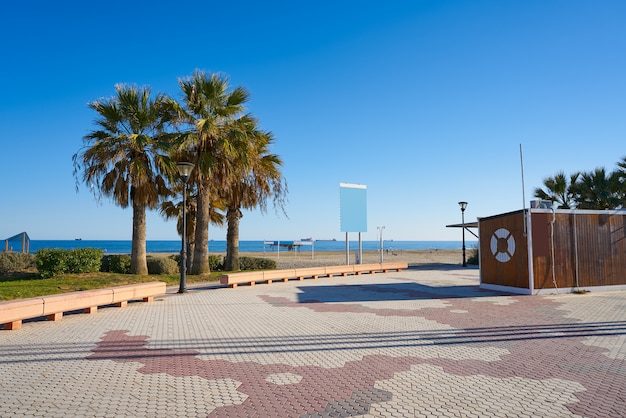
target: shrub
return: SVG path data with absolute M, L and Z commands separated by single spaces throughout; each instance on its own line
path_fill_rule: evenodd
M 131 264 L 131 259 L 130 255 L 124 254 L 118 254 L 114 255 L 108 255 L 103 257 L 102 262 L 102 266 L 101 271 L 105 272 L 109 272 L 123 274 L 130 274 Z
M 240 270 L 269 270 L 276 269 L 277 265 L 276 266 L 276 261 L 269 259 L 264 258 L 248 257 L 240 257 Z
M 217 255 L 209 255 L 209 267 L 211 271 L 223 271 L 224 268 L 223 261 L 222 257 Z
M 240 270 L 267 270 L 276 269 L 276 262 L 273 260 L 263 258 L 245 257 L 240 257 Z M 211 271 L 224 271 L 223 257 L 218 255 L 209 255 L 209 267 Z M 170 257 L 176 261 L 179 266 L 180 260 L 180 255 L 175 255 Z
M 179 265 L 174 259 L 165 257 L 148 257 L 147 260 L 148 274 L 176 274 L 179 270 Z
M 17 272 L 22 272 L 36 267 L 35 256 L 34 254 L 25 253 L 9 252 L 2 252 L 0 255 L 0 274 L 12 273 Z
M 97 272 L 100 270 L 102 259 L 102 250 L 94 248 L 81 248 L 72 250 L 50 249 L 42 249 L 37 251 L 36 256 L 36 265 L 38 270 L 42 277 L 47 278 L 60 274 L 73 273 L 84 273 Z
M 473 247 L 475 248 L 470 249 L 469 256 L 466 261 L 467 264 L 474 265 L 479 265 L 479 252 L 477 247 Z

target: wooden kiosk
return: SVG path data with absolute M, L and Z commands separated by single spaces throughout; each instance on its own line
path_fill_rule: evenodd
M 480 287 L 523 294 L 568 293 L 577 290 L 601 290 L 626 289 L 626 210 L 567 210 L 533 207 L 527 209 L 479 219 Z

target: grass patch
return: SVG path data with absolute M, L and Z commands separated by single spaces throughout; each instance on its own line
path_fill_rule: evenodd
M 178 285 L 180 277 L 178 274 L 140 276 L 136 275 L 98 272 L 100 273 L 66 274 L 48 278 L 42 278 L 36 273 L 16 273 L 0 275 L 0 300 L 9 300 L 27 298 L 62 293 L 111 287 L 129 284 L 157 281 L 165 282 L 168 286 L 173 285 Z M 187 275 L 186 280 L 187 284 L 217 281 L 222 272 L 211 272 L 210 275 Z

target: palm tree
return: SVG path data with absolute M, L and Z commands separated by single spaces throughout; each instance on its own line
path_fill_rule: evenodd
M 626 157 L 622 157 L 622 160 L 617 163 L 618 167 L 615 172 L 616 180 L 618 183 L 618 196 L 620 203 L 621 208 L 626 208 Z
M 619 174 L 615 172 L 607 174 L 604 168 L 597 168 L 592 172 L 587 172 L 583 173 L 574 188 L 576 202 L 579 209 L 595 209 L 599 210 L 610 209 L 615 209 L 619 207 L 620 203 L 619 191 L 620 189 Z
M 580 173 L 575 173 L 568 178 L 562 170 L 553 177 L 544 178 L 544 186 L 546 190 L 539 188 L 535 188 L 534 192 L 534 196 L 543 200 L 547 200 L 558 204 L 558 208 L 567 209 L 573 208 L 575 205 L 574 194 L 572 188 L 576 183 Z
M 238 244 L 239 236 L 239 223 L 242 216 L 242 209 L 260 208 L 264 213 L 269 198 L 273 198 L 275 206 L 279 207 L 284 211 L 284 201 L 287 190 L 286 182 L 284 181 L 280 171 L 282 160 L 276 155 L 269 153 L 269 148 L 275 137 L 269 132 L 263 132 L 258 129 L 256 120 L 250 118 L 247 122 L 248 128 L 244 130 L 247 146 L 238 148 L 247 150 L 239 155 L 241 159 L 231 161 L 230 179 L 228 188 L 222 189 L 222 195 L 228 204 L 226 217 L 227 221 L 227 250 L 223 268 L 228 271 L 236 271 L 240 269 Z
M 193 197 L 193 192 L 189 192 L 190 197 L 185 200 L 187 204 L 185 213 L 186 215 L 186 245 L 187 254 L 193 255 L 195 226 L 195 200 Z M 164 200 L 160 205 L 159 211 L 165 219 L 177 219 L 177 224 L 176 226 L 178 234 L 182 237 L 182 230 L 183 226 L 182 217 L 183 210 L 182 212 L 183 201 Z M 183 185 L 179 182 L 176 183 L 172 182 L 172 196 L 181 196 L 183 192 Z M 189 270 L 192 262 L 192 258 L 187 256 L 187 270 Z
M 221 188 L 227 183 L 221 167 L 234 151 L 230 131 L 236 128 L 236 120 L 243 114 L 249 94 L 242 86 L 231 90 L 227 78 L 218 74 L 209 74 L 197 70 L 191 77 L 178 80 L 184 97 L 182 104 L 174 104 L 181 121 L 190 127 L 180 135 L 182 152 L 192 155 L 195 168 L 191 180 L 197 189 L 196 208 L 195 244 L 191 274 L 205 274 L 210 272 L 208 257 L 208 229 L 210 221 L 210 210 L 212 202 L 211 191 Z
M 101 99 L 90 103 L 89 107 L 99 113 L 95 121 L 99 129 L 91 131 L 83 138 L 84 146 L 73 157 L 75 177 L 82 170 L 82 181 L 91 187 L 97 197 L 104 195 L 112 198 L 114 202 L 123 208 L 132 205 L 133 221 L 131 260 L 131 274 L 148 275 L 146 255 L 146 209 L 157 207 L 160 195 L 167 194 L 167 179 L 177 167 L 167 155 L 170 138 L 167 133 L 173 116 L 166 108 L 171 99 L 159 94 L 154 100 L 150 98 L 151 88 L 122 85 L 115 85 L 116 96 L 108 99 Z
M 196 211 L 196 195 L 194 191 L 190 191 L 187 199 L 186 216 L 186 233 L 187 253 L 191 255 L 187 261 L 187 269 L 190 270 L 193 260 L 193 255 L 195 247 Z M 177 219 L 177 233 L 182 236 L 182 200 L 176 201 L 166 200 L 161 203 L 160 212 L 166 219 Z M 225 211 L 225 206 L 221 200 L 212 202 L 210 209 L 210 223 L 216 225 L 221 226 L 225 224 L 225 220 L 224 216 L 220 211 Z M 172 190 L 172 196 L 181 196 L 183 191 L 183 187 L 181 183 L 176 183 Z

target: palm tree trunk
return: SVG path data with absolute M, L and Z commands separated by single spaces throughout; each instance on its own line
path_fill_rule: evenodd
M 191 271 L 192 274 L 206 274 L 210 273 L 208 257 L 208 230 L 210 218 L 210 205 L 209 186 L 199 181 L 196 208 L 196 220 L 195 231 L 193 261 Z
M 192 243 L 188 243 L 187 248 L 188 257 L 187 262 L 187 271 L 191 272 L 193 270 L 191 270 L 193 263 L 195 245 Z
M 131 262 L 131 274 L 144 275 L 148 275 L 146 248 L 146 209 L 145 205 L 136 204 L 133 200 L 133 228 L 132 239 Z
M 241 217 L 241 211 L 237 208 L 229 207 L 227 213 L 227 250 L 223 268 L 227 271 L 240 271 L 238 238 L 239 234 L 239 221 Z
M 195 233 L 196 217 L 195 206 L 193 211 L 190 211 L 188 206 L 186 214 L 187 218 L 186 224 L 187 228 L 186 234 L 187 240 L 187 255 L 188 253 L 187 262 L 187 271 L 191 272 L 194 257 L 195 241 Z

